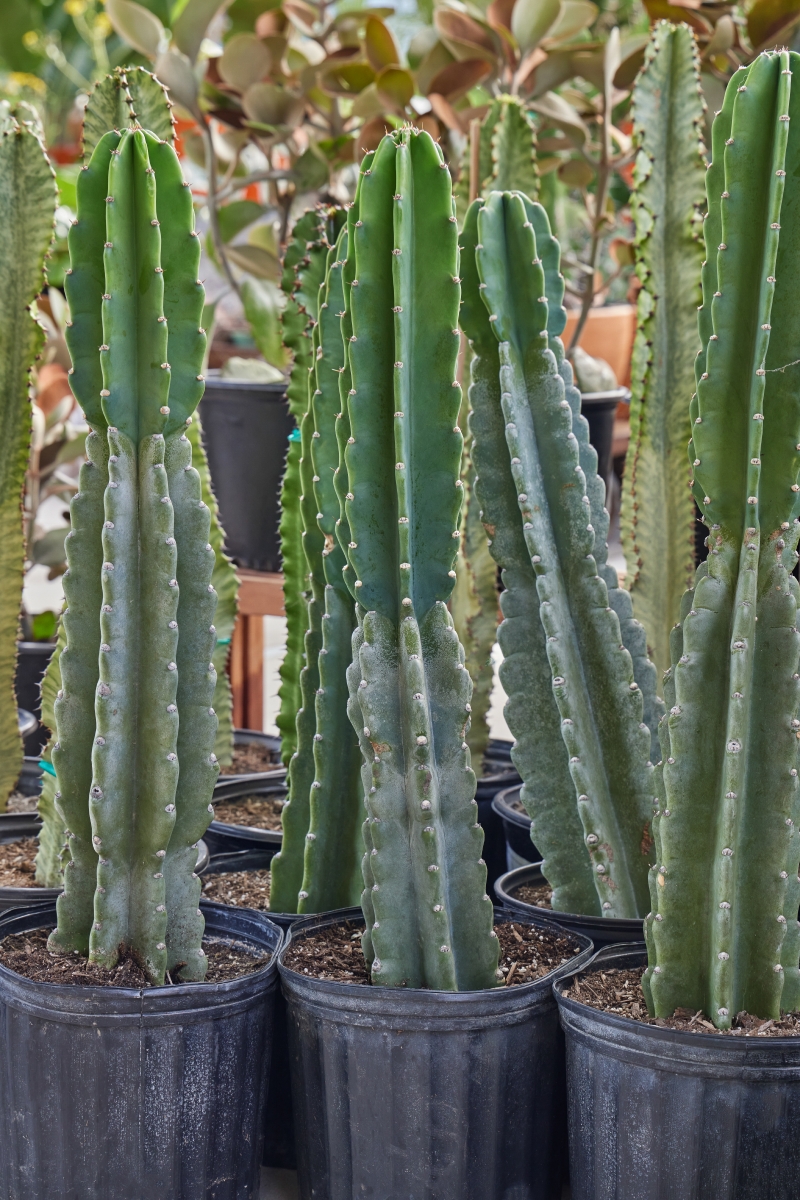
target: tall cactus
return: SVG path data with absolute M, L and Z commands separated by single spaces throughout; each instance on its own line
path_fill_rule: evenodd
M 797 776 L 800 687 L 797 617 L 798 585 L 792 576 L 800 527 L 800 393 L 796 384 L 800 351 L 800 310 L 795 300 L 800 258 L 795 222 L 800 206 L 800 83 L 800 55 L 784 51 L 763 54 L 732 77 L 712 129 L 712 162 L 706 177 L 708 207 L 696 395 L 691 400 L 693 487 L 711 535 L 708 561 L 700 567 L 673 640 L 668 714 L 662 722 L 663 798 L 654 825 L 658 859 L 651 875 L 652 912 L 645 922 L 651 960 L 645 982 L 655 1014 L 664 1016 L 680 1005 L 704 1010 L 718 1028 L 727 1028 L 740 1009 L 768 1018 L 800 1008 L 799 927 L 800 795 Z
M 637 301 L 637 330 L 632 371 L 631 434 L 623 481 L 622 539 L 628 570 L 626 585 L 632 594 L 635 613 L 647 631 L 651 654 L 661 674 L 669 665 L 669 632 L 679 618 L 682 593 L 690 586 L 694 567 L 695 508 L 685 450 L 691 431 L 686 397 L 691 394 L 694 359 L 700 345 L 696 325 L 702 245 L 699 236 L 699 213 L 704 197 L 704 108 L 697 51 L 690 27 L 662 21 L 655 27 L 633 95 L 634 135 L 637 142 L 632 203 L 636 232 L 636 273 L 642 285 Z
M 442 154 L 428 134 L 407 129 L 385 137 L 361 178 L 356 218 L 351 225 L 354 272 L 348 300 L 352 333 L 347 344 L 351 381 L 346 407 L 350 428 L 342 464 L 346 470 L 345 517 L 350 535 L 347 550 L 359 624 L 353 638 L 354 660 L 349 672 L 351 718 L 361 744 L 366 805 L 363 909 L 368 927 L 362 943 L 374 983 L 453 990 L 489 987 L 495 983 L 499 945 L 492 935 L 492 906 L 485 894 L 486 869 L 480 857 L 483 836 L 476 819 L 475 782 L 464 737 L 468 723 L 471 683 L 463 665 L 463 653 L 445 603 L 451 591 L 459 532 L 461 435 L 457 425 L 461 391 L 455 380 L 459 297 L 457 233 L 450 179 Z
M 479 142 L 477 190 L 479 196 L 487 196 L 491 190 L 513 190 L 522 192 L 535 201 L 539 192 L 539 175 L 537 161 L 536 127 L 523 102 L 516 96 L 502 94 L 493 100 L 481 124 Z M 458 183 L 455 190 L 458 207 L 464 214 L 469 203 L 470 163 L 470 147 L 466 148 Z
M 30 369 L 44 342 L 44 334 L 30 310 L 44 283 L 44 259 L 51 243 L 56 199 L 56 186 L 53 171 L 43 149 L 38 119 L 34 110 L 23 104 L 12 110 L 4 101 L 0 106 L 0 420 L 3 432 L 0 444 L 0 581 L 3 587 L 0 620 L 0 807 L 4 808 L 22 765 L 23 750 L 18 726 L 15 688 L 16 648 L 23 583 L 24 543 L 21 503 L 30 442 L 32 413 L 29 391 Z
M 558 248 L 542 208 L 517 193 L 495 193 L 485 205 L 476 200 L 464 227 L 462 265 L 465 295 L 461 321 L 475 351 L 471 397 L 479 494 L 494 553 L 504 571 L 503 623 L 500 633 L 509 703 L 506 716 L 517 741 L 513 756 L 524 781 L 523 796 L 533 819 L 533 835 L 545 854 L 545 871 L 553 886 L 556 908 L 632 918 L 646 912 L 653 790 L 650 729 L 642 716 L 656 722 L 655 671 L 646 658 L 643 629 L 632 619 L 629 597 L 618 588 L 615 571 L 606 563 L 608 518 L 586 425 L 560 339 L 565 320 Z
M 309 405 L 309 374 L 313 366 L 312 336 L 319 289 L 324 277 L 327 253 L 330 245 L 322 208 L 306 211 L 296 223 L 284 257 L 281 285 L 285 298 L 281 319 L 284 343 L 293 356 L 287 395 L 290 411 L 298 425 L 290 437 L 281 492 L 280 534 L 285 616 L 287 624 L 286 650 L 280 670 L 281 684 L 279 690 L 280 708 L 276 723 L 281 737 L 281 757 L 287 768 L 297 747 L 297 715 L 303 704 L 301 681 L 309 619 L 308 567 L 303 548 L 303 524 L 300 509 L 301 484 L 300 461 L 302 454 L 300 425 Z
M 171 144 L 137 128 L 104 134 L 78 178 L 78 218 L 69 235 L 71 265 L 65 282 L 73 322 L 68 331 L 74 389 L 92 428 L 67 542 L 65 645 L 60 660 L 62 686 L 55 704 L 58 743 L 52 748 L 59 789 L 56 799 L 68 829 L 69 856 L 51 949 L 65 953 L 79 952 L 110 968 L 118 961 L 121 946 L 131 949 L 153 983 L 162 983 L 167 969 L 182 980 L 202 979 L 206 968 L 195 866 L 197 841 L 212 818 L 210 801 L 216 776 L 213 649 L 216 595 L 210 581 L 215 559 L 209 539 L 210 517 L 184 430 L 201 396 L 205 337 L 200 325 L 204 294 L 197 276 L 200 248 L 193 226 L 192 199 Z

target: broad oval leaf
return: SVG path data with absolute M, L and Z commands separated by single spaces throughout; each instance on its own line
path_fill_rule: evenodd
M 588 0 L 562 0 L 561 13 L 553 26 L 548 31 L 546 41 L 549 46 L 555 46 L 568 42 L 593 23 L 599 11 L 597 5 Z
M 558 128 L 562 129 L 573 143 L 581 146 L 587 141 L 589 132 L 587 127 L 577 110 L 562 97 L 555 92 L 548 92 L 530 101 L 531 107 L 545 119 L 545 124 L 549 121 Z
M 367 20 L 364 38 L 364 47 L 368 61 L 376 72 L 380 72 L 384 67 L 399 64 L 400 60 L 398 51 L 389 28 L 380 20 L 371 15 Z
M 155 59 L 166 44 L 166 32 L 160 20 L 146 8 L 132 0 L 107 0 L 105 10 L 116 33 L 132 47 L 150 59 Z
M 415 86 L 413 77 L 409 71 L 397 66 L 390 66 L 381 71 L 376 80 L 376 87 L 379 95 L 387 104 L 395 106 L 402 111 L 410 102 L 415 92 Z
M 386 106 L 379 95 L 376 84 L 372 83 L 365 88 L 352 100 L 352 116 L 367 120 L 384 113 Z
M 595 174 L 593 167 L 584 158 L 573 158 L 561 164 L 558 170 L 558 176 L 561 181 L 568 186 L 582 189 L 588 186 Z
M 253 85 L 243 94 L 242 103 L 246 115 L 253 121 L 261 125 L 273 127 L 283 126 L 294 127 L 301 121 L 304 110 L 303 100 L 273 83 L 262 82 Z
M 459 98 L 487 77 L 492 71 L 491 64 L 484 59 L 475 59 L 451 63 L 436 74 L 430 82 L 428 92 L 439 94 L 451 102 Z
M 217 61 L 217 67 L 220 76 L 225 82 L 243 92 L 249 87 L 263 79 L 270 69 L 271 57 L 268 47 L 261 39 L 252 34 L 243 33 L 235 35 L 226 43 L 224 53 Z
M 444 40 L 455 44 L 454 52 L 458 58 L 474 57 L 475 50 L 481 51 L 492 58 L 498 53 L 498 48 L 490 31 L 467 14 L 446 8 L 438 8 L 434 16 L 434 25 Z M 471 49 L 472 53 L 459 53 L 458 46 Z
M 516 0 L 511 19 L 511 30 L 524 54 L 539 44 L 560 17 L 562 6 L 562 0 Z
M 348 95 L 358 94 L 366 87 L 375 81 L 376 73 L 368 62 L 349 62 L 339 65 L 335 65 L 325 71 L 320 80 L 321 85 L 328 91 L 335 94 Z
M 708 36 L 712 33 L 713 26 L 700 13 L 688 8 L 673 4 L 666 0 L 643 0 L 644 6 L 651 21 L 665 19 L 673 23 L 685 22 L 698 34 Z
M 778 41 L 783 41 L 787 32 L 800 20 L 800 6 L 796 0 L 757 0 L 747 15 L 747 25 L 748 35 L 754 48 L 758 51 L 773 45 Z
M 330 178 L 330 170 L 328 161 L 311 145 L 295 162 L 292 169 L 292 175 L 299 193 L 316 191 L 328 185 Z
M 280 264 L 276 257 L 263 247 L 249 243 L 226 247 L 226 256 L 234 264 L 257 278 L 269 280 L 275 282 L 280 279 L 281 269 Z
M 156 74 L 168 89 L 173 99 L 195 116 L 199 116 L 198 98 L 199 94 L 199 85 L 188 57 L 176 50 L 168 50 L 156 59 Z
M 187 0 L 172 28 L 173 41 L 176 47 L 186 55 L 193 64 L 196 60 L 204 37 L 211 22 L 219 10 L 227 6 L 228 0 Z
M 243 230 L 260 218 L 267 211 L 263 206 L 254 201 L 245 199 L 234 201 L 219 208 L 218 214 L 220 235 L 224 243 L 229 242 Z

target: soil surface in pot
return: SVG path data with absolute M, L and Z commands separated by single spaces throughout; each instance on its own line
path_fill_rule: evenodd
M 0 845 L 0 887 L 38 887 L 35 878 L 35 858 L 38 848 L 37 838 L 24 838 L 19 840 Z
M 281 816 L 284 805 L 284 798 L 280 796 L 257 796 L 221 801 L 214 805 L 214 820 L 229 824 L 272 830 L 281 830 Z
M 644 1023 L 685 1032 L 712 1033 L 733 1036 L 755 1035 L 765 1037 L 800 1036 L 800 1013 L 785 1015 L 779 1020 L 769 1020 L 744 1012 L 737 1013 L 731 1030 L 718 1030 L 705 1016 L 702 1011 L 695 1012 L 679 1007 L 671 1018 L 653 1018 L 649 1016 L 641 986 L 645 967 L 630 969 L 612 968 L 578 976 L 566 982 L 563 990 L 565 996 L 604 1012 L 629 1018 Z
M 203 878 L 203 898 L 215 902 L 235 906 L 263 910 L 269 910 L 270 882 L 270 868 L 256 869 L 225 873 L 221 872 L 212 874 Z
M 52 955 L 46 947 L 50 929 L 37 929 L 26 933 L 10 935 L 0 941 L 0 963 L 16 973 L 36 982 L 90 986 L 124 987 L 137 989 L 150 987 L 144 972 L 132 955 L 126 956 L 110 971 L 100 965 L 91 963 L 79 955 Z M 203 947 L 208 958 L 207 983 L 223 982 L 249 974 L 258 969 L 268 961 L 269 956 L 261 955 L 242 943 L 218 938 L 204 938 Z M 167 974 L 167 984 L 177 983 Z
M 232 764 L 223 768 L 221 774 L 226 775 L 233 775 L 263 772 L 280 769 L 282 765 L 279 753 L 262 744 L 256 743 L 234 746 Z
M 341 982 L 370 985 L 371 981 L 361 949 L 360 939 L 363 929 L 352 922 L 341 922 L 303 935 L 292 941 L 284 959 L 284 964 L 292 970 L 315 978 Z M 555 970 L 580 952 L 580 947 L 570 937 L 522 923 L 503 922 L 496 925 L 495 930 L 501 946 L 500 968 L 503 973 L 505 986 L 514 986 L 531 982 Z
M 13 814 L 31 812 L 36 812 L 39 796 L 37 795 L 26 795 L 18 791 L 14 791 L 8 798 L 5 812 Z
M 514 889 L 509 893 L 513 898 L 524 903 L 548 909 L 552 908 L 552 887 L 546 881 L 536 884 L 524 884 Z

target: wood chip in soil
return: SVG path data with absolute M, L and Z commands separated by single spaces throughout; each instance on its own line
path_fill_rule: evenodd
M 362 954 L 360 942 L 363 926 L 354 922 L 343 922 L 310 933 L 292 941 L 285 957 L 285 963 L 290 969 L 317 979 L 359 984 L 370 984 L 370 977 Z M 540 978 L 567 962 L 579 952 L 579 947 L 570 937 L 519 922 L 502 922 L 495 926 L 501 949 L 500 967 L 506 986 L 517 986 Z
M 800 1036 L 800 1013 L 788 1014 L 777 1020 L 770 1020 L 744 1012 L 737 1013 L 731 1030 L 718 1030 L 702 1011 L 679 1007 L 670 1018 L 654 1018 L 649 1015 L 641 985 L 645 967 L 630 969 L 614 968 L 578 976 L 565 984 L 564 994 L 595 1009 L 643 1023 L 685 1032 L 710 1033 L 731 1036 L 754 1035 L 764 1037 Z
M 552 888 L 546 881 L 536 884 L 523 884 L 513 890 L 511 894 L 516 900 L 543 908 L 552 909 Z
M 280 769 L 282 765 L 279 754 L 268 747 L 258 743 L 251 743 L 234 747 L 232 764 L 223 768 L 221 773 L 226 776 L 243 774 L 267 772 Z
M 281 830 L 281 816 L 286 798 L 282 795 L 253 796 L 242 799 L 224 800 L 214 805 L 214 820 L 228 824 L 273 830 Z
M 38 929 L 27 933 L 10 935 L 0 941 L 0 963 L 18 974 L 36 982 L 88 986 L 121 987 L 138 989 L 151 987 L 143 971 L 132 955 L 128 954 L 111 971 L 78 955 L 53 955 L 46 949 L 50 929 Z M 208 957 L 207 983 L 223 982 L 250 974 L 260 968 L 270 958 L 239 942 L 210 937 L 203 940 L 203 946 Z M 167 975 L 166 984 L 180 983 Z
M 24 838 L 13 842 L 0 844 L 0 887 L 18 887 L 33 888 L 38 886 L 35 880 L 35 858 L 39 845 L 35 838 Z
M 269 910 L 270 874 L 269 868 L 257 869 L 225 873 L 221 872 L 202 876 L 203 898 L 223 904 L 262 910 Z
M 27 795 L 15 790 L 8 798 L 6 808 L 6 812 L 15 814 L 31 812 L 36 812 L 39 798 L 38 795 Z

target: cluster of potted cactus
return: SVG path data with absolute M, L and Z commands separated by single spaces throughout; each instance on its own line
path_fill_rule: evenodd
M 799 1041 L 751 1037 L 738 1018 L 761 1018 L 761 1033 L 800 1009 L 799 588 L 794 574 L 800 533 L 800 328 L 794 310 L 798 54 L 767 51 L 734 75 L 714 123 L 702 218 L 702 107 L 695 42 L 688 26 L 657 25 L 635 89 L 637 269 L 641 284 L 623 526 L 629 569 L 624 588 L 609 560 L 604 486 L 562 335 L 566 321 L 560 247 L 536 192 L 530 117 L 515 99 L 498 99 L 473 137 L 472 203 L 428 132 L 395 129 L 362 159 L 353 200 L 299 215 L 284 256 L 284 339 L 293 359 L 288 395 L 292 419 L 280 516 L 288 631 L 279 723 L 287 775 L 281 846 L 271 863 L 270 914 L 201 901 L 198 855 L 230 733 L 217 730 L 218 678 L 236 596 L 194 417 L 204 386 L 200 243 L 162 89 L 148 74 L 112 76 L 91 99 L 66 283 L 73 390 L 91 428 L 66 542 L 65 610 L 44 693 L 55 735 L 47 750 L 40 871 L 61 893 L 0 917 L 0 1042 L 15 1071 L 0 1074 L 0 1197 L 142 1196 L 157 1184 L 166 1200 L 256 1197 L 268 1093 L 294 1115 L 300 1195 L 551 1200 L 562 1193 L 567 1083 L 572 1197 L 698 1196 L 717 1167 L 725 1200 L 792 1196 Z M 29 309 L 40 289 L 53 209 L 53 178 L 31 113 L 0 111 L 0 237 L 9 239 L 0 274 L 0 399 L 7 417 L 0 509 L 16 614 L 22 562 L 20 495 L 26 452 L 27 374 L 41 337 Z M 485 751 L 486 677 L 474 689 L 469 664 L 486 667 L 498 568 L 506 718 L 551 908 L 516 900 L 508 877 L 497 909 L 488 894 L 474 764 Z M 623 972 L 642 998 L 638 1021 L 593 1005 L 572 981 Z M 521 983 L 508 939 L 560 946 L 558 966 Z M 51 975 L 2 958 L 20 940 Z M 695 510 L 706 526 L 708 558 L 695 569 Z M 328 945 L 353 968 L 331 977 Z M 15 722 L 4 766 L 18 773 Z M 216 580 L 229 603 L 221 633 Z

